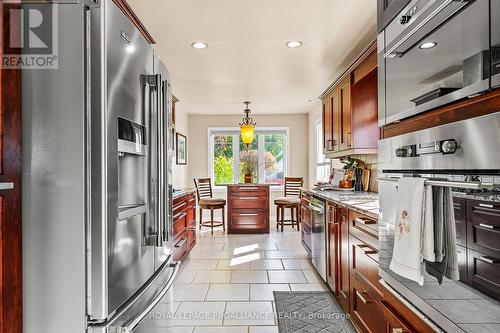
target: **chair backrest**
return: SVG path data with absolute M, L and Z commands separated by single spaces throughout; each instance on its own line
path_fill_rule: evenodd
M 197 192 L 197 196 L 198 200 L 205 198 L 212 198 L 212 192 L 211 179 L 209 178 L 193 178 L 194 182 Z
M 284 193 L 285 197 L 288 196 L 300 196 L 300 189 L 303 185 L 303 178 L 301 177 L 285 177 L 285 189 Z

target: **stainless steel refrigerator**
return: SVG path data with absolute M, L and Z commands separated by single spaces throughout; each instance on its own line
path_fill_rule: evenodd
M 24 333 L 132 332 L 171 286 L 179 265 L 172 261 L 172 207 L 171 166 L 173 147 L 171 112 L 171 83 L 168 71 L 142 35 L 111 0 L 95 2 L 87 1 L 39 5 L 47 9 L 57 5 L 58 29 L 58 69 L 28 69 L 23 71 L 23 322 Z

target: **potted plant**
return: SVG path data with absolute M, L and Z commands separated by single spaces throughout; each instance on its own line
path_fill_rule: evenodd
M 350 156 L 340 162 L 344 164 L 343 170 L 344 169 L 345 171 L 343 179 L 339 183 L 339 187 L 342 188 L 352 188 L 353 186 L 354 169 L 355 169 L 359 160 L 355 158 L 350 157 Z
M 258 168 L 258 152 L 255 150 L 249 150 L 240 152 L 240 171 L 244 176 L 244 183 L 252 183 L 253 179 L 257 172 Z

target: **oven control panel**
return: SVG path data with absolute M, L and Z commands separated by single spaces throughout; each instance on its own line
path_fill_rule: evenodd
M 409 157 L 416 157 L 424 155 L 435 154 L 453 154 L 457 151 L 459 147 L 457 141 L 454 139 L 449 139 L 445 140 L 435 141 L 417 144 L 398 147 L 395 151 L 396 157 L 404 158 Z

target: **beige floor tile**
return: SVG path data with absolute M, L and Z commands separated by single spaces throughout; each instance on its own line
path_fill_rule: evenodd
M 294 291 L 327 291 L 328 289 L 327 287 L 322 284 L 319 284 L 309 283 L 307 284 L 290 284 L 291 290 Z
M 141 327 L 160 327 L 164 328 L 170 326 L 172 326 L 170 322 L 172 318 L 174 318 L 176 312 L 180 306 L 180 302 L 164 303 L 160 301 L 150 312 L 144 320 L 140 324 Z
M 224 322 L 224 326 L 256 325 L 275 325 L 273 309 L 271 302 L 228 302 L 226 306 L 226 310 Z
M 270 283 L 307 283 L 307 281 L 305 277 L 302 272 L 303 271 L 297 270 L 284 270 L 282 271 L 268 271 Z
M 273 291 L 290 291 L 289 284 L 250 284 L 250 301 L 274 301 Z
M 267 271 L 233 271 L 231 279 L 231 283 L 269 283 L 267 273 Z
M 239 260 L 235 259 L 220 259 L 218 262 L 217 266 L 217 270 L 250 270 L 250 262 L 240 262 Z
M 212 240 L 204 242 L 197 243 L 193 249 L 192 248 L 191 252 L 213 251 L 222 251 L 224 247 L 224 243 L 214 243 Z
M 218 326 L 222 325 L 226 303 L 224 302 L 181 302 L 175 314 L 174 318 L 171 319 L 168 326 Z
M 165 327 L 150 327 L 143 324 L 142 323 L 139 327 L 134 330 L 134 333 L 192 333 L 194 329 L 194 326 L 187 326 Z
M 207 292 L 209 288 L 209 284 L 176 284 L 174 288 L 173 286 L 162 299 L 161 302 L 168 303 L 184 301 L 202 301 L 205 299 Z
M 197 271 L 192 283 L 230 283 L 231 279 L 231 272 L 229 271 Z
M 218 262 L 218 259 L 190 259 L 183 268 L 183 270 L 215 270 Z
M 230 251 L 201 251 L 190 254 L 191 259 L 231 259 L 232 257 L 232 252 Z
M 186 270 L 184 270 L 184 269 L 180 271 L 174 281 L 174 284 L 184 284 L 191 283 L 193 280 L 196 274 L 196 271 Z
M 251 261 L 250 264 L 250 269 L 253 270 L 283 270 L 283 268 L 282 261 L 278 259 L 262 259 L 260 260 Z
M 212 284 L 209 289 L 205 301 L 249 301 L 249 284 Z
M 309 259 L 284 259 L 282 260 L 284 268 L 284 269 L 288 270 L 289 269 L 312 269 L 313 267 Z
M 250 326 L 249 329 L 249 333 L 278 333 L 278 327 L 276 326 Z
M 309 270 L 303 270 L 303 274 L 304 274 L 308 283 L 316 283 L 318 284 L 325 283 L 316 271 L 312 269 L 307 269 Z
M 248 327 L 246 326 L 231 326 L 211 327 L 206 327 L 198 326 L 194 328 L 194 333 L 247 333 L 248 331 Z
M 266 259 L 289 259 L 296 258 L 296 256 L 295 251 L 266 251 Z

